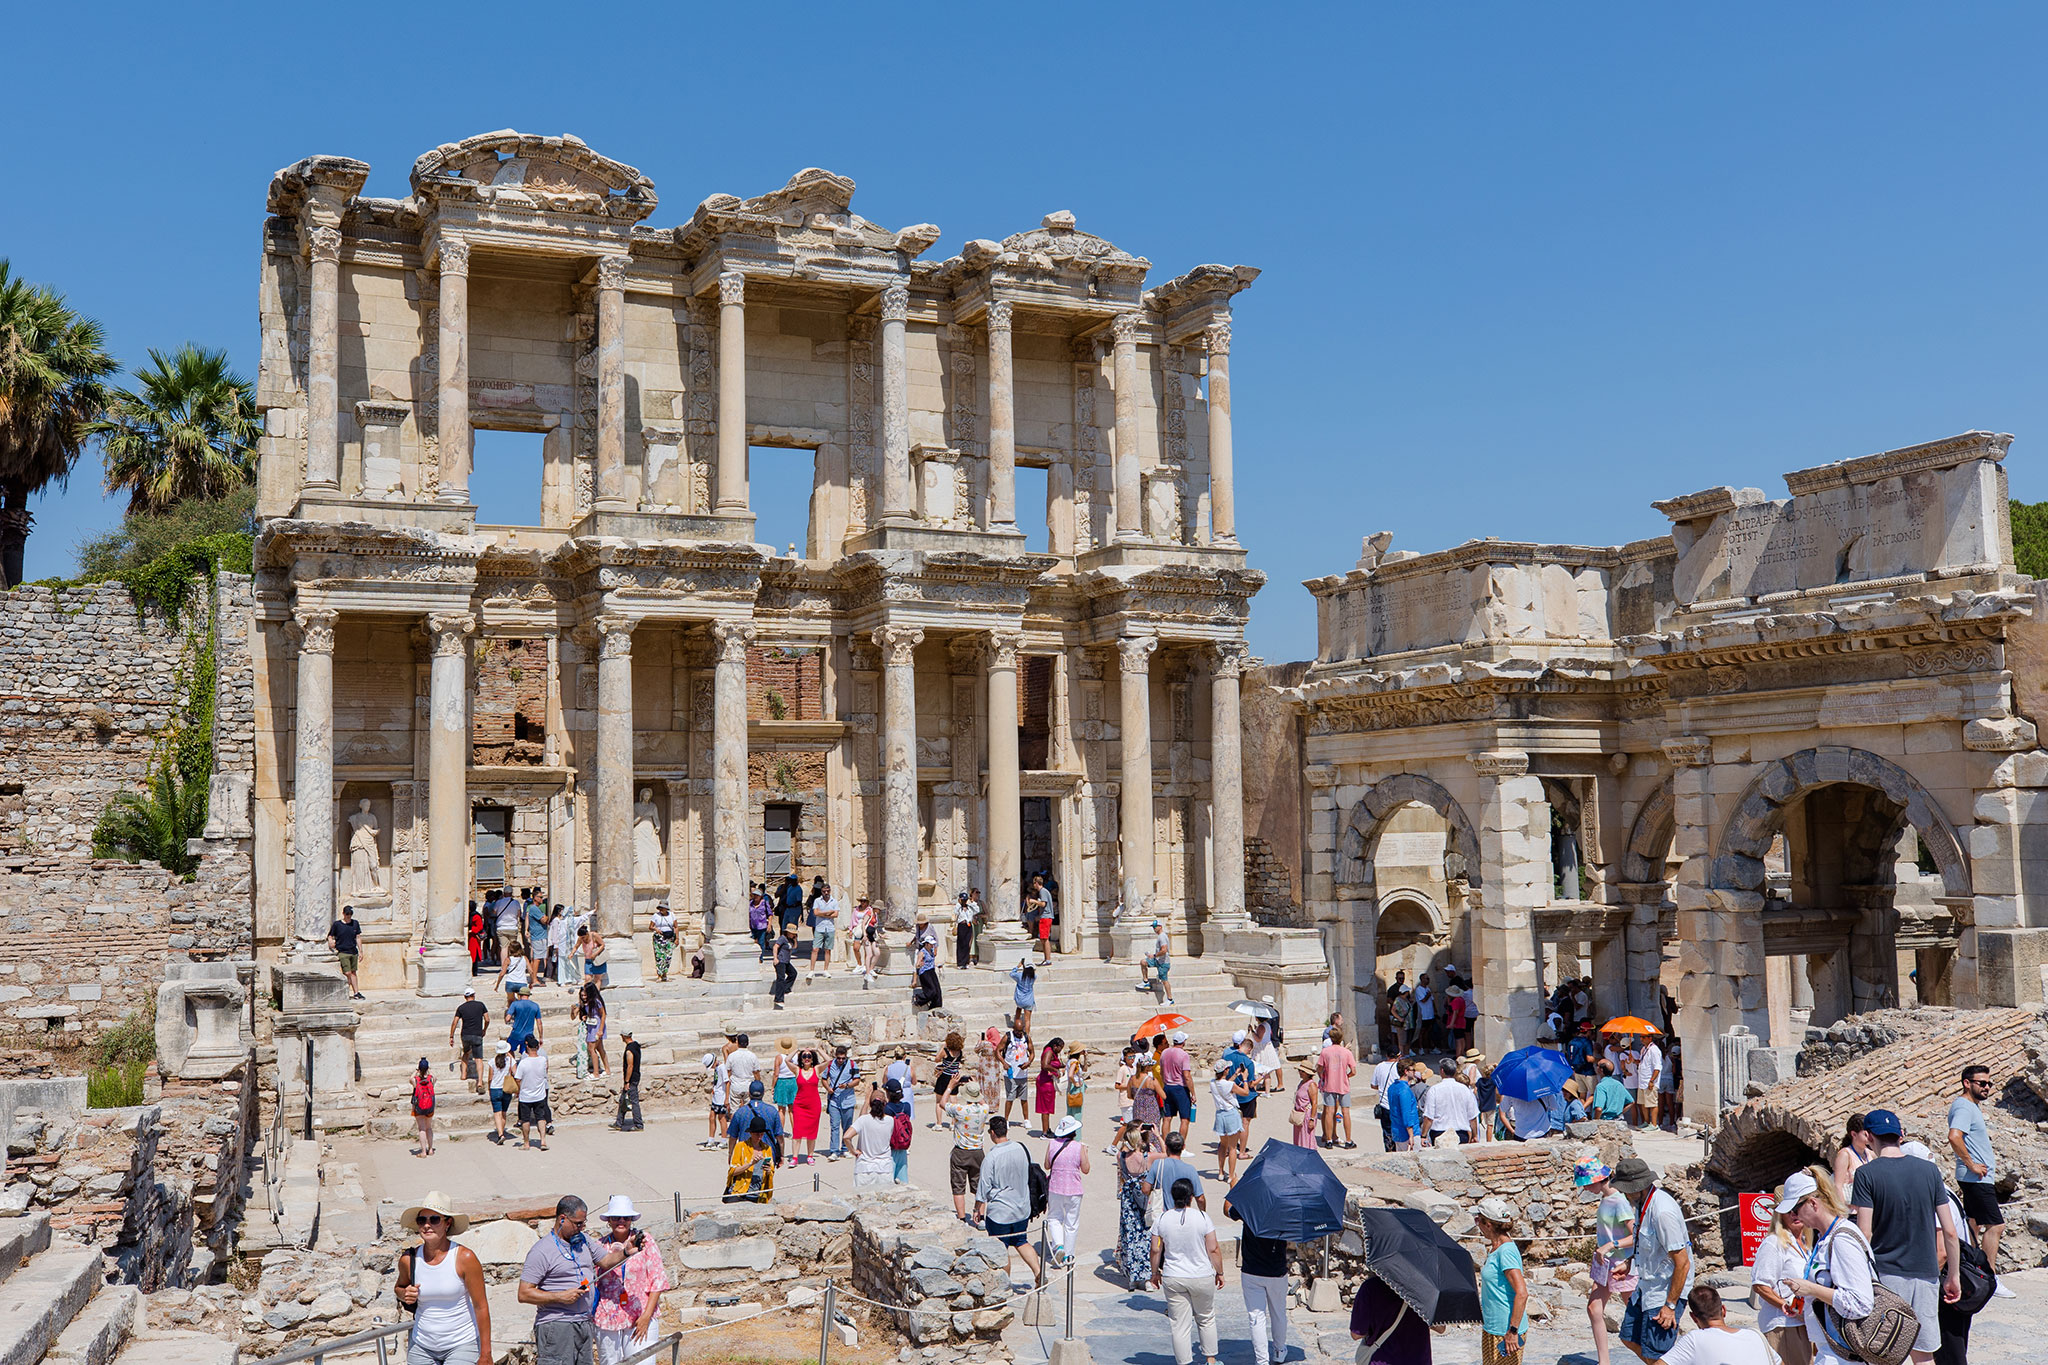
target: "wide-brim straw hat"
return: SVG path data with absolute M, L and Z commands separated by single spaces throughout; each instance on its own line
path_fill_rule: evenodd
M 449 1235 L 458 1234 L 466 1230 L 470 1222 L 469 1217 L 456 1211 L 454 1202 L 444 1191 L 429 1190 L 418 1204 L 405 1208 L 400 1215 L 399 1221 L 402 1226 L 418 1230 L 418 1215 L 424 1212 L 440 1214 L 449 1218 Z
M 795 1040 L 789 1036 L 783 1036 L 778 1039 L 777 1046 L 779 1052 L 788 1053 L 795 1051 Z

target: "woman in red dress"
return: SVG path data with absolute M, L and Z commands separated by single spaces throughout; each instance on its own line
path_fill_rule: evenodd
M 468 950 L 472 965 L 472 975 L 476 975 L 482 953 L 482 936 L 483 918 L 474 901 L 469 903 L 468 930 Z
M 1049 1042 L 1042 1051 L 1035 1087 L 1035 1113 L 1040 1117 L 1041 1135 L 1049 1138 L 1053 1115 L 1061 1089 L 1060 1082 L 1064 1071 L 1063 1052 L 1063 1040 L 1056 1037 Z
M 814 1050 L 806 1049 L 799 1053 L 796 1069 L 797 1092 L 792 1105 L 792 1128 L 795 1144 L 801 1147 L 801 1155 L 792 1154 L 789 1164 L 814 1164 L 814 1151 L 823 1107 L 820 1084 L 819 1058 Z

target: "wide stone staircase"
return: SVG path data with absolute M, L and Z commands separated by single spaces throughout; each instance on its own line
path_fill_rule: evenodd
M 199 1332 L 154 1331 L 147 1328 L 141 1291 L 133 1285 L 105 1285 L 104 1257 L 98 1249 L 53 1246 L 48 1213 L 0 1219 L 0 1365 L 153 1365 L 236 1365 L 239 1351 L 234 1341 Z
M 803 968 L 783 1010 L 773 1009 L 770 969 L 763 963 L 757 977 L 735 981 L 673 980 L 605 992 L 610 1024 L 606 1052 L 616 1071 L 622 1024 L 630 1023 L 643 1050 L 642 1101 L 650 1119 L 669 1116 L 676 1106 L 649 1100 L 664 1079 L 702 1075 L 702 1055 L 718 1049 L 727 1030 L 747 1033 L 754 1051 L 766 1057 L 785 1034 L 803 1046 L 827 1036 L 852 1036 L 857 1050 L 935 1035 L 913 1015 L 909 976 L 883 974 L 864 990 L 859 975 L 839 968 L 811 980 Z M 389 992 L 358 1003 L 359 1084 L 369 1103 L 371 1132 L 385 1136 L 411 1136 L 410 1077 L 422 1056 L 432 1064 L 437 1078 L 436 1139 L 488 1132 L 491 1123 L 487 1096 L 472 1093 L 451 1068 L 449 1033 L 457 999 L 424 999 L 409 992 Z M 1057 955 L 1038 972 L 1032 1034 L 1041 1044 L 1057 1036 L 1097 1052 L 1088 1065 L 1091 1088 L 1109 1083 L 1122 1045 L 1139 1024 L 1161 1010 L 1150 993 L 1136 990 L 1136 968 L 1090 956 Z M 1244 994 L 1215 958 L 1178 956 L 1171 975 L 1176 1011 L 1189 1017 L 1190 1044 L 1213 1051 L 1248 1020 L 1228 1007 Z M 537 988 L 558 1122 L 602 1122 L 612 1111 L 574 1103 L 578 1094 L 609 1095 L 616 1077 L 573 1080 L 572 990 L 546 984 Z M 1014 952 L 997 967 L 943 968 L 944 1008 L 970 1037 L 1001 1021 L 1012 1007 Z M 494 1010 L 486 1047 L 506 1036 L 500 994 L 487 975 L 476 977 L 478 997 Z M 693 1101 L 684 1112 L 697 1118 L 700 1107 Z

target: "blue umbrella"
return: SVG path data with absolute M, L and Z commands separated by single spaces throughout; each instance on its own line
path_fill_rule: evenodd
M 1507 1054 L 1494 1069 L 1494 1079 L 1501 1094 L 1525 1101 L 1533 1101 L 1562 1093 L 1563 1085 L 1573 1074 L 1569 1060 L 1560 1052 L 1533 1045 Z
M 1292 1242 L 1307 1242 L 1342 1231 L 1347 1188 L 1316 1151 L 1271 1138 L 1227 1193 L 1229 1202 L 1248 1230 L 1261 1237 Z

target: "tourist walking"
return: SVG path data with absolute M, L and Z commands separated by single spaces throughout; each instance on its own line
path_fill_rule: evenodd
M 631 1025 L 622 1025 L 619 1031 L 623 1041 L 622 1050 L 621 1083 L 615 1119 L 610 1126 L 620 1131 L 642 1131 L 645 1126 L 639 1098 L 639 1089 L 642 1072 L 642 1047 L 634 1038 Z
M 772 952 L 770 924 L 771 918 L 771 908 L 764 893 L 757 886 L 749 902 L 749 930 L 760 950 L 759 960 L 765 962 L 770 960 Z
M 1318 1109 L 1316 1084 L 1317 1063 L 1313 1060 L 1305 1058 L 1297 1063 L 1298 1080 L 1291 1118 L 1293 1143 L 1297 1146 L 1313 1149 L 1318 1146 L 1316 1133 Z
M 1019 1255 L 1031 1273 L 1031 1283 L 1038 1284 L 1042 1274 L 1040 1261 L 1028 1242 L 1028 1226 L 1032 1213 L 1029 1171 L 1032 1164 L 1031 1154 L 1022 1143 L 1010 1139 L 1008 1122 L 999 1116 L 988 1119 L 989 1148 L 985 1152 L 976 1187 L 976 1215 L 983 1221 L 986 1232 Z
M 774 961 L 773 1008 L 778 1011 L 785 1009 L 785 1000 L 797 977 L 794 958 L 798 929 L 796 921 L 792 920 L 783 925 L 774 942 Z
M 474 986 L 465 986 L 463 993 L 463 1002 L 455 1008 L 450 1030 L 450 1047 L 457 1052 L 460 1075 L 471 1083 L 473 1091 L 483 1092 L 483 1049 L 488 1028 L 489 1008 L 477 1000 Z
M 782 928 L 800 927 L 804 916 L 805 904 L 804 890 L 799 879 L 792 873 L 786 873 L 776 893 L 777 908 Z
M 1197 1332 L 1206 1365 L 1216 1365 L 1218 1345 L 1214 1296 L 1224 1283 L 1220 1244 L 1208 1214 L 1194 1208 L 1194 1189 L 1190 1180 L 1175 1180 L 1169 1191 L 1170 1207 L 1153 1226 L 1151 1286 L 1164 1292 L 1176 1365 L 1191 1365 Z
M 435 1110 L 435 1081 L 428 1058 L 421 1057 L 412 1080 L 412 1107 L 419 1144 L 413 1151 L 415 1156 L 430 1157 L 433 1150 L 433 1118 Z
M 1588 1269 L 1593 1286 L 1587 1306 L 1597 1365 L 1611 1365 L 1605 1306 L 1616 1297 L 1626 1304 L 1636 1288 L 1637 1280 L 1633 1265 L 1634 1209 L 1627 1198 L 1610 1187 L 1612 1170 L 1596 1158 L 1579 1160 L 1574 1169 L 1574 1186 L 1585 1190 L 1597 1201 L 1594 1251 Z
M 541 1051 L 539 1036 L 530 1036 L 524 1042 L 525 1055 L 517 1062 L 514 1073 L 517 1084 L 518 1117 L 522 1149 L 533 1146 L 533 1129 L 540 1128 L 539 1150 L 547 1151 L 546 1133 L 552 1122 L 549 1101 L 549 1082 L 547 1062 Z
M 1700 1285 L 1687 1294 L 1687 1306 L 1694 1328 L 1663 1357 L 1667 1365 L 1777 1365 L 1777 1360 L 1764 1335 L 1756 1329 L 1748 1327 L 1730 1328 L 1726 1322 L 1726 1308 L 1719 1291 L 1710 1285 Z
M 1832 1165 L 1834 1181 L 1841 1199 L 1846 1203 L 1852 1196 L 1854 1176 L 1875 1154 L 1875 1143 L 1867 1129 L 1865 1114 L 1857 1112 L 1847 1115 L 1844 1137 L 1835 1154 Z
M 948 1160 L 949 1182 L 957 1218 L 972 1226 L 976 1221 L 968 1209 L 967 1196 L 977 1188 L 985 1146 L 989 1107 L 982 1100 L 982 1086 L 975 1077 L 967 1077 L 939 1103 L 940 1118 L 951 1130 L 953 1143 Z
M 899 1185 L 909 1185 L 909 1152 L 914 1135 L 914 1110 L 905 1081 L 892 1077 L 884 1082 L 884 1114 L 891 1122 L 890 1150 L 892 1183 Z
M 1148 1208 L 1155 1212 L 1171 1207 L 1167 1199 L 1175 1181 L 1186 1180 L 1192 1186 L 1195 1205 L 1202 1212 L 1207 1213 L 1206 1195 L 1201 1175 L 1192 1164 L 1185 1159 L 1185 1140 L 1180 1133 L 1166 1133 L 1163 1138 L 1163 1154 L 1154 1158 L 1146 1174 L 1144 1183 L 1148 1196 Z
M 1413 1027 L 1414 1007 L 1411 993 L 1403 986 L 1397 985 L 1393 988 L 1390 1009 L 1394 1032 L 1394 1050 L 1397 1055 L 1406 1055 L 1409 1050 L 1409 1042 Z
M 849 915 L 847 929 L 854 959 L 861 973 L 863 990 L 871 987 L 877 964 L 878 914 L 869 897 L 862 894 Z
M 1946 1120 L 1948 1145 L 1955 1157 L 1955 1176 L 1960 1193 L 1962 1206 L 1980 1247 L 1996 1276 L 1998 1248 L 2004 1221 L 1995 1190 L 1996 1161 L 1981 1104 L 1988 1102 L 1993 1086 L 1989 1066 L 1971 1063 L 1961 1072 L 1961 1093 L 1950 1103 Z M 2013 1297 L 2012 1292 L 1998 1283 L 1993 1291 L 1997 1297 Z
M 589 980 L 582 986 L 579 998 L 579 1016 L 583 1035 L 582 1040 L 589 1053 L 591 1075 L 608 1075 L 608 1062 L 605 1045 L 608 1023 L 606 1006 L 597 980 Z
M 933 1086 L 935 1104 L 942 1109 L 945 1097 L 959 1082 L 965 1066 L 964 1048 L 965 1040 L 958 1031 L 950 1031 L 946 1037 L 940 1054 L 935 1064 Z M 944 1114 L 936 1114 L 930 1126 L 937 1127 L 944 1121 Z
M 1034 1088 L 1034 1111 L 1039 1119 L 1039 1136 L 1050 1138 L 1055 1113 L 1060 1097 L 1060 1084 L 1064 1069 L 1063 1051 L 1064 1040 L 1056 1037 L 1041 1050 Z
M 796 1092 L 791 1105 L 793 1145 L 801 1148 L 790 1157 L 790 1166 L 815 1163 L 815 1149 L 823 1107 L 822 1085 L 818 1054 L 808 1047 L 798 1054 L 795 1074 Z
M 1357 1069 L 1355 1054 L 1345 1045 L 1342 1028 L 1333 1024 L 1318 1058 L 1318 1086 L 1321 1103 L 1323 1138 L 1325 1145 L 1353 1150 L 1357 1145 L 1353 1139 L 1350 1094 L 1352 1079 Z M 1339 1144 L 1337 1133 L 1340 1117 L 1344 1140 Z
M 1807 1340 L 1802 1308 L 1788 1281 L 1804 1273 L 1812 1238 L 1810 1233 L 1788 1222 L 1783 1204 L 1774 1205 L 1769 1231 L 1758 1245 L 1751 1267 L 1752 1294 L 1756 1302 L 1758 1329 L 1784 1365 L 1809 1365 L 1813 1353 Z
M 1226 1186 L 1234 1183 L 1237 1163 L 1244 1149 L 1245 1126 L 1237 1101 L 1249 1092 L 1233 1063 L 1226 1058 L 1216 1063 L 1210 1089 L 1214 1117 L 1212 1125 L 1218 1137 L 1218 1175 Z
M 983 912 L 977 889 L 959 894 L 954 930 L 957 969 L 967 970 L 975 959 L 976 938 Z
M 360 1000 L 365 998 L 359 991 L 357 980 L 359 961 L 359 943 L 362 926 L 355 921 L 352 907 L 344 905 L 341 910 L 339 919 L 331 923 L 327 935 L 327 946 L 337 954 L 337 963 L 353 999 Z
M 913 992 L 913 1009 L 938 1009 L 943 1007 L 943 993 L 937 966 L 939 946 L 937 932 L 931 925 L 928 912 L 920 909 L 916 915 L 910 948 L 917 985 Z
M 1175 1003 L 1172 997 L 1170 980 L 1171 966 L 1171 939 L 1161 920 L 1155 919 L 1151 923 L 1153 942 L 1151 951 L 1143 960 L 1139 990 L 1152 989 L 1157 1004 L 1170 1009 Z
M 1244 1225 L 1238 1237 L 1241 1293 L 1247 1310 L 1252 1341 L 1254 1365 L 1276 1365 L 1285 1358 L 1288 1329 L 1287 1316 L 1289 1243 L 1284 1240 L 1262 1237 Z M 1231 1220 L 1242 1222 L 1241 1216 L 1226 1197 L 1221 1210 Z
M 1489 1249 L 1479 1273 L 1482 1322 L 1481 1365 L 1504 1365 L 1521 1360 L 1526 1333 L 1527 1288 L 1519 1245 L 1510 1236 L 1515 1214 L 1512 1206 L 1500 1196 L 1489 1196 L 1481 1200 L 1474 1215 L 1480 1236 Z
M 879 1093 L 869 1099 L 866 1113 L 856 1119 L 852 1127 L 852 1149 L 855 1155 L 855 1189 L 880 1188 L 894 1184 L 894 1162 L 891 1147 L 894 1125 L 886 1111 L 887 1100 Z
M 1048 1184 L 1048 1199 L 1044 1227 L 1052 1268 L 1064 1268 L 1074 1264 L 1078 1246 L 1078 1231 L 1085 1176 L 1092 1170 L 1088 1145 L 1080 1139 L 1080 1122 L 1072 1118 L 1062 1118 L 1052 1129 L 1045 1161 Z
M 838 919 L 841 907 L 828 884 L 821 884 L 811 902 L 810 908 L 813 924 L 813 936 L 809 967 L 810 979 L 815 980 L 822 959 L 824 969 L 829 975 L 839 930 Z
M 1019 1031 L 1028 1032 L 1030 1019 L 1035 1007 L 1035 986 L 1036 968 L 1027 957 L 1020 957 L 1017 966 L 1012 968 L 1009 974 L 1013 982 L 1013 1010 Z
M 1779 1197 L 1779 1208 L 1786 1223 L 1815 1235 L 1802 1275 L 1792 1276 L 1784 1282 L 1793 1294 L 1804 1300 L 1803 1316 L 1807 1340 L 1817 1365 L 1855 1365 L 1852 1357 L 1845 1356 L 1824 1329 L 1823 1310 L 1840 1319 L 1856 1320 L 1868 1316 L 1874 1308 L 1874 1263 L 1872 1249 L 1829 1181 L 1823 1181 L 1806 1171 L 1795 1171 L 1786 1178 Z
M 650 920 L 653 953 L 658 981 L 667 981 L 677 942 L 677 921 L 665 902 L 656 906 Z
M 525 1256 L 517 1293 L 518 1302 L 535 1306 L 536 1365 L 589 1365 L 595 1345 L 594 1285 L 600 1274 L 621 1265 L 635 1247 L 617 1243 L 601 1250 L 586 1237 L 587 1205 L 577 1196 L 565 1195 L 557 1203 L 554 1221 L 549 1233 L 538 1240 Z
M 671 1287 L 656 1239 L 647 1237 L 635 1227 L 640 1216 L 627 1196 L 614 1194 L 600 1215 L 609 1233 L 599 1244 L 599 1251 L 607 1254 L 622 1249 L 628 1252 L 623 1262 L 600 1275 L 593 1319 L 596 1332 L 599 1365 L 617 1365 L 630 1355 L 654 1342 L 660 1296 Z
M 1165 1111 L 1166 1097 L 1155 1059 L 1141 1051 L 1135 1059 L 1135 1071 L 1130 1086 L 1132 1105 L 1132 1120 L 1146 1130 L 1160 1129 L 1162 1116 Z
M 1252 1026 L 1248 1042 L 1255 1067 L 1254 1089 L 1278 1091 L 1284 1083 L 1284 1065 L 1280 1052 L 1280 1030 L 1277 1016 L 1256 1018 Z M 1271 1004 L 1271 996 L 1263 998 L 1262 1003 Z
M 1170 1036 L 1168 1044 L 1159 1054 L 1159 1077 L 1166 1101 L 1163 1110 L 1163 1120 L 1177 1125 L 1177 1130 L 1184 1139 L 1196 1112 L 1194 1097 L 1193 1059 L 1186 1049 L 1187 1034 L 1176 1029 Z
M 395 1292 L 398 1302 L 412 1311 L 413 1318 L 408 1340 L 406 1365 L 489 1365 L 492 1360 L 490 1307 L 481 1262 L 473 1251 L 450 1240 L 468 1228 L 469 1218 L 455 1211 L 453 1201 L 439 1190 L 428 1192 L 419 1203 L 402 1211 L 399 1222 L 419 1234 L 419 1244 L 399 1253 Z
M 777 1040 L 777 1050 L 773 1060 L 773 1101 L 786 1132 L 793 1127 L 792 1108 L 797 1094 L 796 1049 L 795 1039 L 787 1034 Z
M 845 1136 L 851 1129 L 859 1110 L 861 1073 L 850 1057 L 848 1044 L 835 1044 L 833 1060 L 824 1069 L 822 1084 L 826 1094 L 829 1111 L 830 1133 L 828 1160 L 837 1161 L 846 1156 Z
M 1454 1132 L 1460 1144 L 1479 1140 L 1480 1111 L 1476 1096 L 1455 1074 L 1454 1065 L 1447 1061 L 1441 1065 L 1440 1079 L 1430 1086 L 1422 1101 L 1421 1112 L 1423 1145 L 1434 1146 L 1445 1132 Z M 1418 1062 L 1418 1070 L 1427 1071 Z
M 1904 1299 L 1919 1322 L 1911 1356 L 1918 1365 L 1927 1365 L 1940 1345 L 1938 1310 L 1940 1303 L 1960 1298 L 1959 1233 L 1939 1170 L 1929 1163 L 1912 1160 L 1902 1150 L 1903 1126 L 1897 1114 L 1880 1108 L 1865 1114 L 1866 1127 L 1876 1145 L 1876 1156 L 1855 1172 L 1850 1203 L 1859 1229 L 1870 1247 L 1878 1282 Z
M 1029 1113 L 1026 1090 L 1032 1050 L 1024 1016 L 1020 1015 L 1000 1041 L 999 1053 L 1003 1068 L 1002 1115 L 1007 1121 L 1012 1103 L 1019 1107 L 1020 1118 L 1028 1119 Z
M 488 1093 L 492 1114 L 493 1132 L 487 1136 L 493 1143 L 503 1143 L 507 1133 L 508 1113 L 517 1090 L 517 1083 L 511 1071 L 517 1060 L 509 1043 L 502 1040 L 496 1044 L 488 1075 Z
M 1656 1187 L 1654 1173 L 1640 1157 L 1626 1157 L 1614 1166 L 1611 1186 L 1628 1199 L 1634 1212 L 1637 1230 L 1634 1251 L 1637 1285 L 1623 1316 L 1620 1337 L 1643 1361 L 1659 1360 L 1678 1339 L 1678 1305 L 1692 1287 L 1694 1267 L 1684 1215 L 1674 1197 Z
M 574 922 L 564 906 L 556 905 L 551 911 L 546 938 L 548 978 L 557 985 L 574 987 L 580 984 L 581 965 L 574 954 Z
M 1411 1082 L 1410 1076 L 1420 1074 L 1421 1063 L 1397 1067 L 1394 1080 L 1387 1087 L 1388 1130 L 1386 1134 L 1390 1151 L 1410 1151 L 1421 1146 L 1421 1114 L 1414 1087 L 1419 1081 Z
M 1129 1121 L 1120 1128 L 1116 1144 L 1119 1197 L 1118 1259 L 1128 1289 L 1135 1292 L 1143 1286 L 1150 1274 L 1150 1240 L 1145 1179 L 1156 1156 L 1151 1129 Z
M 1432 1365 L 1431 1333 L 1443 1333 L 1444 1327 L 1431 1327 L 1377 1276 L 1367 1273 L 1356 1293 L 1350 1316 L 1349 1330 L 1352 1340 L 1363 1342 L 1356 1355 L 1357 1365 Z

